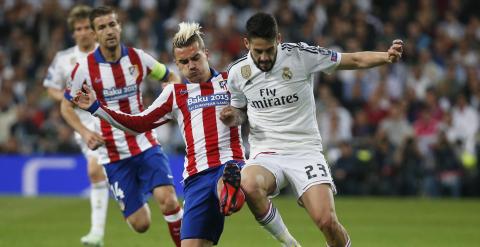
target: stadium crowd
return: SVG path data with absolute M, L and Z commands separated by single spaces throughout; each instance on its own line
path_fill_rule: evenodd
M 274 13 L 278 21 L 283 40 L 287 42 L 304 42 L 344 52 L 367 50 L 386 51 L 394 39 L 401 38 L 405 43 L 405 50 L 401 63 L 362 71 L 342 71 L 330 75 L 320 74 L 315 77 L 315 85 L 318 124 L 337 187 L 342 195 L 480 196 L 480 178 L 478 164 L 480 156 L 479 120 L 480 100 L 480 29 L 479 2 L 474 0 L 403 0 L 391 1 L 369 0 L 183 0 L 107 0 L 103 1 L 45 0 L 0 0 L 0 154 L 36 154 L 75 153 L 80 152 L 73 139 L 73 133 L 60 116 L 59 106 L 48 97 L 42 84 L 47 68 L 56 52 L 74 45 L 65 20 L 68 12 L 73 5 L 82 3 L 94 6 L 107 4 L 118 7 L 123 27 L 123 40 L 129 45 L 142 48 L 175 70 L 170 47 L 172 35 L 181 21 L 196 21 L 202 24 L 209 50 L 211 66 L 219 70 L 225 70 L 229 64 L 246 52 L 242 39 L 245 21 L 254 13 L 261 10 Z M 184 146 L 175 123 L 158 128 L 159 139 L 169 153 L 183 152 Z M 144 100 L 148 106 L 163 88 L 157 83 L 147 83 Z

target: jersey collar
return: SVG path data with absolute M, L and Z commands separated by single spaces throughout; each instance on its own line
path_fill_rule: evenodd
M 210 71 L 212 75 L 212 76 L 206 81 L 209 82 L 214 78 L 219 75 L 219 72 L 214 69 L 210 67 Z M 189 80 L 184 79 L 183 82 L 185 84 L 189 84 L 192 82 L 187 81 Z
M 127 56 L 128 56 L 128 49 L 125 45 L 121 44 L 121 56 L 119 60 L 115 62 L 107 62 L 102 54 L 101 55 L 100 47 L 96 47 L 98 48 L 94 51 L 94 57 L 97 63 L 105 63 L 114 64 L 118 63 L 121 59 L 122 57 Z

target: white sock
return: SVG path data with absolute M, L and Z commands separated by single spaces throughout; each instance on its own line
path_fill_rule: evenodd
M 108 185 L 106 181 L 95 183 L 91 185 L 90 201 L 91 207 L 91 227 L 90 232 L 99 235 L 103 236 L 104 235 L 108 204 L 109 196 L 109 192 Z
M 276 239 L 282 243 L 295 243 L 297 242 L 289 232 L 283 221 L 281 216 L 278 210 L 277 210 L 270 201 L 269 209 L 266 215 L 259 219 L 257 217 L 257 220 L 263 227 L 265 229 Z

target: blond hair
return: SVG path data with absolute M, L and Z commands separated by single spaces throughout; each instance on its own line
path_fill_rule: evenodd
M 74 31 L 74 26 L 77 21 L 85 19 L 89 20 L 89 16 L 92 10 L 92 8 L 88 6 L 84 5 L 78 5 L 73 8 L 72 9 L 69 14 L 68 17 L 67 21 L 69 29 L 72 31 Z
M 173 49 L 178 48 L 186 47 L 189 46 L 195 42 L 198 42 L 200 48 L 204 50 L 204 42 L 202 37 L 201 36 L 203 33 L 200 31 L 201 27 L 198 23 L 194 22 L 183 22 L 179 24 L 179 28 L 178 32 L 174 35 L 172 43 L 173 43 Z

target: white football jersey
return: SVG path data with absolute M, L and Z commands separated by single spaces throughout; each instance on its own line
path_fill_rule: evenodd
M 331 73 L 340 62 L 341 54 L 337 52 L 316 46 L 309 46 L 304 43 L 283 43 L 278 45 L 275 64 L 270 71 L 264 72 L 258 69 L 251 57 L 250 53 L 233 63 L 229 69 L 228 88 L 231 94 L 231 106 L 238 108 L 247 108 L 247 112 L 250 129 L 249 141 L 251 146 L 251 157 L 263 152 L 278 152 L 282 153 L 297 152 L 302 150 L 317 151 L 322 152 L 321 139 L 316 120 L 313 86 L 314 73 L 320 71 Z
M 43 86 L 50 88 L 58 89 L 63 91 L 65 89 L 67 81 L 69 81 L 70 76 L 73 69 L 76 63 L 82 59 L 85 59 L 89 53 L 85 53 L 81 51 L 78 46 L 76 46 L 57 52 L 57 53 L 53 61 L 48 68 L 47 75 L 43 82 Z M 74 108 L 75 111 L 83 125 L 89 129 L 94 130 L 96 124 L 99 124 L 99 120 L 87 112 L 79 109 L 78 108 Z M 78 133 L 74 133 L 77 140 L 77 142 L 82 140 Z
M 42 83 L 44 87 L 54 88 L 63 91 L 75 65 L 79 61 L 87 57 L 88 53 L 83 52 L 76 46 L 68 48 L 62 51 L 57 52 L 53 61 L 48 68 L 47 75 Z M 94 117 L 87 112 L 79 109 L 75 108 L 75 112 L 78 116 L 83 125 L 90 129 L 94 130 L 94 123 L 99 121 Z

